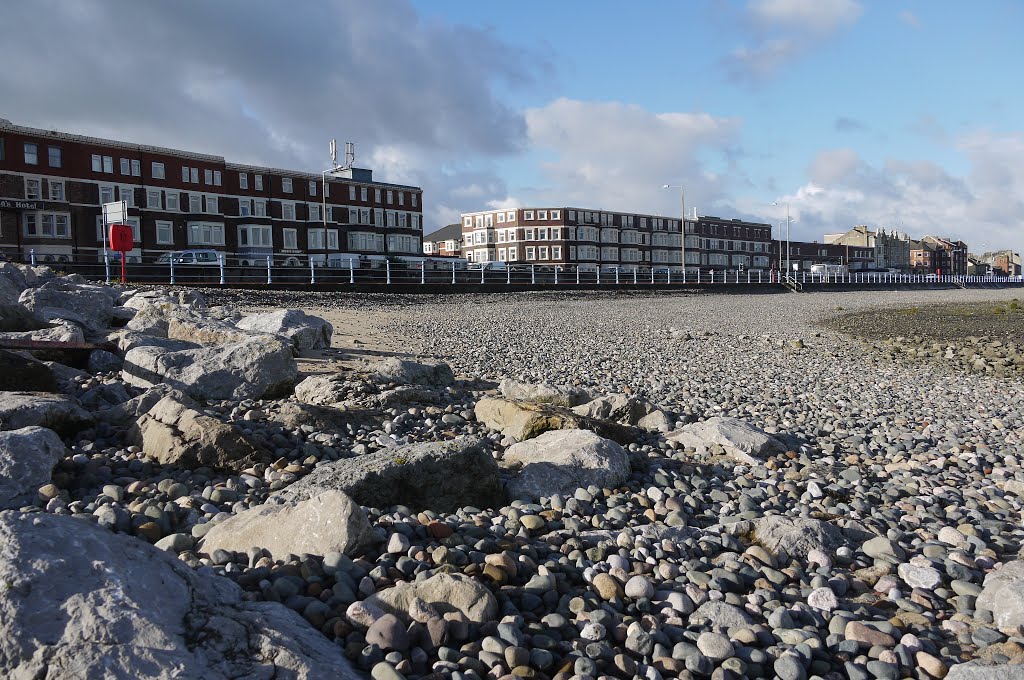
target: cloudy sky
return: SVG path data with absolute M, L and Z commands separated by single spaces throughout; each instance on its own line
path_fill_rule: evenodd
M 859 224 L 964 238 L 975 251 L 1024 245 L 1024 96 L 1019 69 L 1024 62 L 1024 2 L 991 0 L 969 7 L 959 0 L 717 0 L 617 2 L 599 0 L 488 2 L 473 0 L 297 0 L 288 3 L 241 0 L 34 0 L 4 3 L 0 25 L 0 116 L 22 124 L 219 154 L 231 160 L 319 172 L 329 164 L 328 141 L 355 141 L 358 165 L 372 168 L 379 179 L 423 186 L 427 231 L 457 219 L 459 213 L 493 206 L 553 204 L 677 214 L 680 195 L 663 184 L 685 185 L 687 206 L 706 214 L 784 223 L 788 201 L 794 239 L 812 239 Z

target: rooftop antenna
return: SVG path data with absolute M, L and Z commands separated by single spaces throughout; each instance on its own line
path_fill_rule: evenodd
M 332 139 L 330 143 L 330 154 L 333 168 L 337 168 L 337 148 L 336 139 Z
M 350 168 L 354 166 L 355 160 L 355 148 L 354 143 L 350 142 L 346 142 L 345 149 L 345 168 Z

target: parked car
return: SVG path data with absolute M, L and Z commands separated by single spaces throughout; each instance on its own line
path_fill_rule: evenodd
M 175 266 L 182 265 L 197 265 L 214 266 L 219 263 L 219 252 L 211 249 L 201 249 L 197 250 L 188 250 L 162 254 L 156 261 L 157 264 L 171 264 L 172 258 Z

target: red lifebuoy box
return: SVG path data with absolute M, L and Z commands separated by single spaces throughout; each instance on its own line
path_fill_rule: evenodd
M 111 249 L 118 252 L 127 252 L 133 250 L 133 237 L 132 226 L 125 224 L 110 224 L 109 238 Z

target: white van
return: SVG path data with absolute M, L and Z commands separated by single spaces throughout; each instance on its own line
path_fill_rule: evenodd
M 848 275 L 849 271 L 847 265 L 827 264 L 814 264 L 811 268 L 811 272 L 812 276 L 829 277 L 844 276 Z

